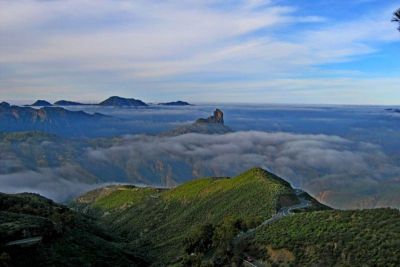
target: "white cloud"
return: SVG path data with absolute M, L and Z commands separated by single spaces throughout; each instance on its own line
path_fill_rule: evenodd
M 336 207 L 344 208 L 388 206 L 399 207 L 398 193 L 395 189 L 399 187 L 398 180 L 399 167 L 396 160 L 384 153 L 380 147 L 369 143 L 352 141 L 338 136 L 282 133 L 273 133 L 254 131 L 243 131 L 220 135 L 188 134 L 173 137 L 161 136 L 136 135 L 113 139 L 88 146 L 82 145 L 84 152 L 73 157 L 69 164 L 65 162 L 56 163 L 50 168 L 42 168 L 32 169 L 32 158 L 17 158 L 4 152 L 0 164 L 10 168 L 0 168 L 0 191 L 7 192 L 33 191 L 58 200 L 62 200 L 104 183 L 122 182 L 160 186 L 172 186 L 198 177 L 213 176 L 234 176 L 250 168 L 258 166 L 266 169 L 319 197 L 324 201 Z M 49 149 L 56 149 L 53 144 Z
M 290 6 L 278 5 L 271 1 L 253 0 L 225 3 L 221 1 L 119 1 L 102 0 L 96 1 L 43 1 L 23 0 L 19 1 L 0 1 L 0 68 L 2 69 L 0 95 L 8 96 L 32 88 L 61 86 L 66 94 L 77 86 L 84 88 L 93 93 L 105 82 L 89 76 L 95 74 L 108 78 L 109 87 L 117 87 L 120 83 L 138 87 L 142 83 L 156 80 L 166 83 L 176 80 L 185 80 L 188 74 L 201 77 L 211 73 L 231 78 L 241 74 L 248 83 L 253 77 L 272 79 L 305 75 L 318 70 L 317 65 L 348 61 L 354 57 L 376 52 L 380 43 L 396 41 L 398 36 L 389 21 L 390 10 L 370 16 L 365 15 L 350 21 L 336 22 L 311 14 L 307 16 L 299 16 L 297 10 Z M 311 31 L 301 24 L 314 24 Z M 226 87 L 219 92 L 229 92 L 230 88 Z M 184 84 L 174 83 L 183 89 Z M 199 80 L 198 85 L 205 85 Z M 155 86 L 154 91 L 161 90 Z M 22 81 L 28 85 L 21 85 Z
M 125 138 L 119 144 L 107 148 L 89 149 L 86 156 L 91 160 L 105 162 L 120 166 L 130 166 L 126 169 L 135 182 L 143 177 L 157 177 L 162 181 L 168 177 L 170 181 L 181 182 L 200 176 L 218 176 L 235 175 L 252 167 L 259 166 L 265 168 L 299 186 L 319 195 L 328 190 L 344 197 L 343 199 L 325 198 L 328 203 L 340 208 L 371 207 L 378 205 L 399 205 L 391 201 L 392 194 L 383 192 L 391 180 L 397 177 L 399 170 L 378 146 L 360 142 L 354 142 L 337 136 L 319 135 L 307 135 L 283 133 L 271 133 L 252 131 L 218 135 L 189 134 L 173 137 L 143 136 L 139 135 Z M 378 202 L 366 202 L 362 204 L 364 200 L 371 197 L 373 194 Z

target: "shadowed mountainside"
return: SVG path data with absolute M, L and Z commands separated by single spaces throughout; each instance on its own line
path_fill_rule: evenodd
M 0 193 L 0 266 L 127 266 L 145 266 L 145 261 L 126 249 L 120 240 L 103 227 L 99 226 L 94 220 L 38 195 L 26 193 L 22 194 L 10 195 Z
M 99 129 L 102 125 L 102 123 L 112 120 L 110 117 L 97 113 L 92 115 L 82 111 L 70 111 L 60 107 L 43 107 L 39 109 L 28 107 L 12 106 L 4 102 L 0 106 L 0 131 L 6 132 L 29 131 L 40 131 L 57 134 L 65 136 L 85 136 L 86 129 L 91 128 Z

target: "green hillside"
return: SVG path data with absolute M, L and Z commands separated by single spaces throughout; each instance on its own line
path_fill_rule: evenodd
M 234 178 L 220 177 L 198 179 L 171 189 L 144 188 L 125 185 L 115 185 L 91 191 L 76 199 L 71 205 L 75 211 L 35 194 L 0 195 L 0 266 L 191 266 L 243 266 L 243 260 L 253 261 L 257 266 L 399 266 L 400 262 L 400 211 L 391 209 L 348 211 L 331 210 L 300 190 L 294 190 L 285 180 L 256 167 Z M 28 246 L 6 245 L 10 242 L 31 237 L 41 237 L 40 241 Z
M 256 231 L 255 236 L 248 248 L 253 257 L 270 264 L 275 264 L 291 266 L 400 266 L 400 211 L 393 209 L 376 209 L 372 210 L 344 211 L 323 211 L 297 214 L 283 219 L 261 228 Z
M 275 214 L 281 207 L 294 205 L 299 201 L 294 191 L 287 182 L 259 168 L 254 168 L 234 178 L 209 178 L 199 179 L 189 182 L 170 190 L 160 190 L 122 186 L 116 187 L 110 187 L 90 192 L 76 200 L 74 206 L 81 210 L 100 212 L 103 221 L 113 229 L 129 240 L 133 240 L 132 249 L 148 251 L 148 256 L 154 261 L 168 263 L 177 261 L 180 256 L 185 254 L 185 246 L 187 239 L 195 234 L 202 226 L 210 224 L 215 226 L 221 224 L 225 221 L 240 222 L 243 228 L 250 228 L 257 225 Z
M 26 193 L 13 195 L 0 194 L 0 266 L 142 266 L 146 262 L 126 249 L 124 244 L 117 238 L 113 236 L 105 229 L 92 220 L 83 215 L 77 213 L 64 206 L 55 203 L 39 195 Z M 12 245 L 8 242 L 30 239 L 35 238 L 39 242 L 16 244 Z

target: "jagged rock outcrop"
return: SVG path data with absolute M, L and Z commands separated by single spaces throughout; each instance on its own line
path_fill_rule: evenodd
M 206 119 L 202 118 L 199 119 L 195 122 L 198 123 L 215 123 L 222 124 L 223 126 L 224 122 L 223 113 L 220 109 L 216 109 L 214 112 L 214 115 L 207 118 Z
M 213 114 L 213 115 L 207 118 L 203 118 L 197 119 L 194 123 L 187 125 L 182 126 L 161 135 L 171 136 L 180 135 L 190 133 L 213 134 L 224 134 L 233 131 L 229 127 L 224 125 L 224 114 L 220 109 L 216 109 Z

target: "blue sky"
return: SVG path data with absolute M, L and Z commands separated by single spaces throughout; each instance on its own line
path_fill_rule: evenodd
M 82 101 L 98 101 L 112 95 L 138 98 L 151 102 L 181 99 L 193 102 L 303 103 L 354 104 L 400 104 L 400 69 L 399 65 L 400 33 L 396 31 L 396 25 L 390 22 L 393 11 L 400 6 L 400 1 L 390 0 L 317 1 L 303 0 L 228 0 L 182 1 L 172 0 L 160 1 L 156 0 L 138 1 L 109 0 L 33 1 L 29 0 L 13 1 L 0 0 L 0 99 L 10 101 L 29 101 L 40 98 L 52 100 L 67 99 Z

